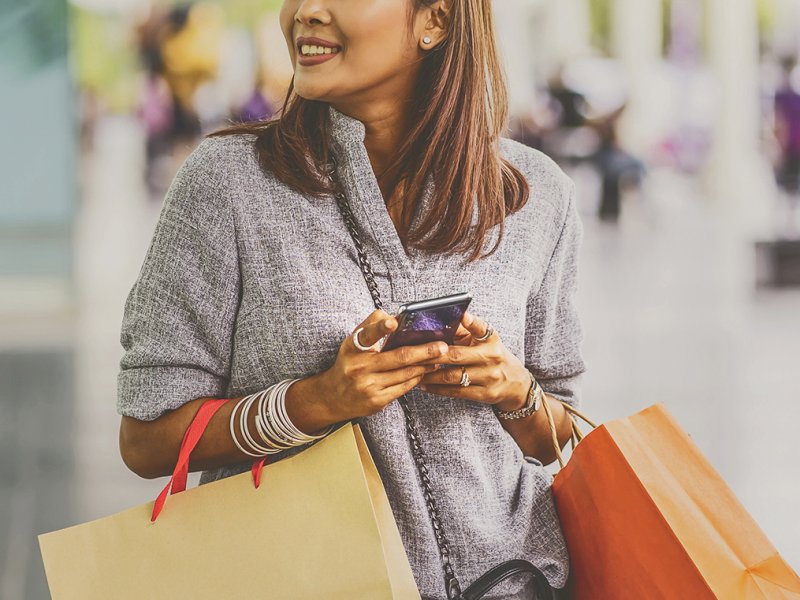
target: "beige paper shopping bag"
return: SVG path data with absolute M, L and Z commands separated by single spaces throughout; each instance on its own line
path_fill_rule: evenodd
M 303 452 L 265 467 L 258 488 L 247 472 L 172 495 L 155 522 L 153 502 L 98 520 L 38 536 L 52 598 L 56 599 L 104 600 L 190 598 L 201 600 L 272 598 L 281 600 L 318 598 L 341 599 L 420 599 L 383 485 L 358 426 L 347 424 Z

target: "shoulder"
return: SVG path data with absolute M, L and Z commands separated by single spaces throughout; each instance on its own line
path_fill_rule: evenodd
M 236 197 L 238 192 L 259 176 L 259 166 L 255 143 L 255 136 L 245 135 L 232 135 L 203 138 L 188 155 L 177 171 L 171 183 L 165 199 L 165 211 L 179 211 L 183 213 L 190 211 L 218 211 L 227 209 L 231 198 Z
M 188 155 L 176 172 L 165 195 L 159 221 L 158 233 L 168 233 L 182 240 L 199 239 L 197 235 L 225 239 L 235 226 L 233 201 L 253 168 L 257 168 L 254 143 L 243 136 L 203 138 Z
M 530 147 L 513 139 L 502 137 L 500 143 L 501 156 L 520 171 L 527 180 L 530 190 L 530 203 L 540 208 L 544 205 L 549 207 L 563 220 L 574 194 L 575 183 L 554 160 L 541 151 Z
M 258 156 L 255 144 L 256 136 L 249 134 L 234 134 L 222 136 L 208 137 L 201 140 L 189 155 L 180 169 L 179 175 L 193 179 L 205 180 L 207 183 L 219 185 L 234 185 L 243 178 L 252 174 L 253 169 L 258 169 Z

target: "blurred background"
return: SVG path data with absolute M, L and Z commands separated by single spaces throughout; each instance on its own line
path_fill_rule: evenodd
M 599 421 L 624 416 L 664 401 L 794 568 L 800 567 L 800 443 L 797 436 L 800 394 L 793 378 L 800 367 L 800 121 L 800 0 L 497 0 L 493 3 L 511 91 L 511 136 L 552 156 L 576 180 L 585 232 L 580 268 L 579 304 L 585 329 L 584 408 Z M 104 516 L 154 498 L 163 482 L 140 480 L 123 466 L 117 446 L 116 378 L 120 356 L 119 330 L 125 298 L 138 273 L 167 188 L 178 166 L 205 134 L 233 120 L 268 118 L 282 102 L 292 71 L 277 20 L 278 0 L 179 3 L 151 0 L 0 0 L 0 599 L 49 598 L 35 535 Z

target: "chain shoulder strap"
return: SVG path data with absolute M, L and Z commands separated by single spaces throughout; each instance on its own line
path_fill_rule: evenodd
M 404 413 L 407 436 L 418 473 L 423 494 L 439 552 L 444 573 L 446 592 L 449 600 L 458 600 L 462 598 L 462 591 L 458 580 L 452 568 L 449 542 L 442 526 L 439 510 L 434 496 L 423 449 L 420 443 L 419 435 L 405 395 L 397 399 Z M 345 193 L 337 178 L 338 162 L 332 155 L 332 163 L 329 167 L 328 174 L 336 188 L 335 197 L 339 208 L 356 248 L 361 269 L 376 308 L 384 308 L 378 290 L 377 285 Z

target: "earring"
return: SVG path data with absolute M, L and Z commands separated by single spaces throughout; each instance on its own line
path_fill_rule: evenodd
M 428 44 L 431 42 L 431 38 L 427 36 L 425 36 L 422 41 L 424 42 L 422 43 Z

